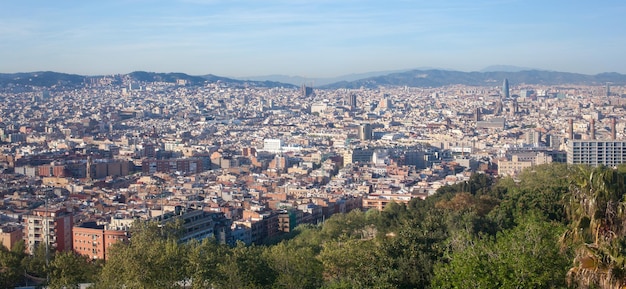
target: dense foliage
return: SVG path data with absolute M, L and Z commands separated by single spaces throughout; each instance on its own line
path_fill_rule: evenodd
M 620 288 L 626 284 L 626 170 L 622 167 L 615 169 L 601 167 L 595 168 L 553 164 L 536 167 L 523 173 L 516 181 L 510 178 L 497 179 L 481 174 L 474 175 L 469 181 L 441 188 L 435 195 L 423 200 L 413 200 L 408 205 L 390 204 L 383 211 L 353 212 L 333 216 L 320 226 L 300 226 L 293 237 L 273 245 L 228 247 L 209 240 L 179 244 L 175 226 L 163 228 L 151 223 L 136 225 L 131 242 L 116 244 L 108 261 L 103 266 L 70 253 L 58 253 L 47 266 L 42 260 L 40 251 L 27 257 L 18 250 L 0 250 L 1 285 L 17 284 L 25 271 L 34 276 L 49 276 L 51 288 L 70 287 L 80 282 L 95 282 L 95 288 L 179 288 L 186 286 L 193 288 Z

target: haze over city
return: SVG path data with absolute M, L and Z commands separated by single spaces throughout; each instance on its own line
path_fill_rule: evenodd
M 479 70 L 489 65 L 503 64 L 542 69 L 592 74 L 603 72 L 626 72 L 621 49 L 626 46 L 626 38 L 620 37 L 618 29 L 626 26 L 626 4 L 620 1 L 605 1 L 600 4 L 583 1 L 288 1 L 226 1 L 212 0 L 150 1 L 115 1 L 98 2 L 72 1 L 5 1 L 0 4 L 0 73 L 49 70 L 87 75 L 125 73 L 137 70 L 164 72 L 178 71 L 196 75 L 211 74 L 237 77 L 276 74 L 324 77 L 363 72 L 431 67 L 468 71 Z

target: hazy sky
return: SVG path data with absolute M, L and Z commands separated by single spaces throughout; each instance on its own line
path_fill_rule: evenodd
M 589 1 L 585 0 L 522 0 L 518 1 L 460 0 L 375 0 L 180 0 L 176 1 L 130 0 L 76 1 L 10 0 L 0 2 L 0 72 L 17 72 L 49 70 L 89 75 L 123 73 L 139 70 L 162 72 L 183 72 L 196 75 L 209 73 L 224 76 L 249 76 L 273 74 L 297 75 L 307 77 L 324 77 L 372 71 L 433 67 L 467 71 L 479 70 L 490 65 L 501 64 L 591 74 L 614 71 L 626 74 L 626 2 L 622 0 Z

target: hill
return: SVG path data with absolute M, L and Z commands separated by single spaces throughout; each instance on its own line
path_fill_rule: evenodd
M 362 87 L 369 88 L 376 88 L 382 86 L 436 87 L 458 84 L 474 86 L 497 86 L 501 84 L 504 78 L 508 78 L 510 83 L 515 84 L 546 85 L 563 85 L 568 84 L 591 85 L 602 85 L 608 82 L 618 85 L 622 85 L 626 84 L 626 75 L 615 73 L 603 73 L 595 75 L 591 75 L 563 72 L 535 70 L 517 71 L 507 72 L 503 71 L 491 72 L 467 72 L 443 70 L 415 70 L 362 79 L 354 81 L 344 81 L 331 84 L 321 87 L 330 89 L 345 88 L 357 89 Z
M 185 80 L 188 85 L 203 85 L 220 81 L 222 83 L 234 86 L 276 87 L 296 88 L 295 85 L 271 81 L 256 81 L 240 80 L 224 77 L 216 76 L 211 74 L 200 76 L 194 76 L 183 73 L 161 73 L 140 71 L 136 71 L 128 74 L 114 75 L 112 77 L 118 80 L 128 78 L 132 81 L 139 82 L 159 82 L 176 83 L 177 80 Z M 0 88 L 5 87 L 23 86 L 40 87 L 80 87 L 85 85 L 90 78 L 97 78 L 103 76 L 87 76 L 47 71 L 45 72 L 32 72 L 4 74 L 0 73 Z

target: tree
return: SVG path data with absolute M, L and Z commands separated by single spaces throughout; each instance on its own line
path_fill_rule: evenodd
M 50 250 L 47 252 L 45 245 L 41 244 L 38 246 L 36 246 L 32 255 L 28 255 L 23 258 L 21 264 L 24 269 L 25 273 L 29 275 L 42 280 L 46 279 L 48 271 L 47 264 L 54 256 L 54 251 Z
M 368 230 L 368 226 L 371 225 L 365 213 L 360 210 L 354 210 L 346 214 L 336 214 L 326 220 L 322 228 L 321 233 L 322 238 L 327 239 L 333 239 L 340 238 L 344 239 L 357 238 L 363 238 Z
M 72 288 L 79 288 L 79 283 L 90 283 L 94 281 L 97 274 L 96 264 L 92 262 L 85 256 L 79 255 L 70 251 L 66 251 L 56 254 L 55 259 L 50 262 L 49 273 L 50 271 L 50 279 L 49 288 L 53 289 Z
M 0 288 L 11 288 L 17 286 L 19 282 L 23 279 L 23 268 L 21 264 L 21 260 L 25 257 L 24 250 L 24 241 L 19 241 L 12 250 L 9 250 L 0 243 Z
M 323 269 L 322 263 L 316 259 L 315 253 L 313 247 L 297 247 L 286 242 L 282 242 L 277 245 L 265 249 L 265 256 L 269 261 L 270 267 L 278 274 L 273 287 L 276 288 L 300 288 L 304 289 L 309 288 L 319 288 L 323 283 L 322 273 Z
M 568 273 L 569 280 L 582 287 L 595 286 L 602 288 L 618 288 L 626 285 L 626 253 L 624 249 L 626 244 L 625 228 L 626 220 L 626 204 L 624 200 L 626 189 L 626 178 L 620 170 L 602 167 L 591 168 L 586 166 L 577 166 L 572 169 L 571 188 L 566 198 L 566 210 L 571 222 L 570 227 L 562 237 L 561 242 L 562 246 L 574 246 L 576 254 L 574 265 Z
M 567 255 L 562 254 L 557 242 L 560 234 L 564 229 L 562 225 L 554 222 L 546 222 L 545 218 L 535 215 L 530 215 L 520 221 L 519 225 L 512 229 L 503 231 L 495 237 L 484 235 L 479 237 L 463 232 L 452 237 L 447 255 L 447 262 L 439 263 L 434 270 L 435 274 L 432 286 L 436 288 L 554 288 L 565 287 L 565 275 L 569 263 Z
M 215 285 L 219 278 L 218 269 L 219 262 L 221 261 L 226 254 L 228 248 L 223 245 L 217 244 L 214 239 L 207 238 L 201 242 L 193 241 L 188 244 L 188 256 L 187 258 L 188 264 L 186 264 L 187 275 L 192 281 L 192 288 L 196 289 L 205 288 L 210 288 Z
M 179 287 L 178 283 L 186 280 L 187 257 L 186 246 L 178 243 L 178 233 L 180 224 L 171 223 L 165 226 L 161 226 L 156 222 L 136 222 L 131 232 L 131 238 L 129 242 L 119 242 L 111 246 L 109 257 L 98 279 L 97 286 L 103 288 L 175 288 Z
M 218 283 L 218 288 L 270 288 L 273 284 L 278 274 L 271 267 L 267 259 L 263 255 L 263 247 L 254 246 L 246 246 L 242 243 L 238 243 L 235 247 L 230 250 L 218 265 L 218 271 L 221 277 Z
M 388 277 L 383 269 L 387 264 L 385 256 L 381 251 L 375 239 L 371 240 L 350 239 L 348 240 L 336 240 L 325 242 L 319 258 L 324 267 L 324 276 L 327 283 L 325 287 L 332 288 L 391 288 Z

